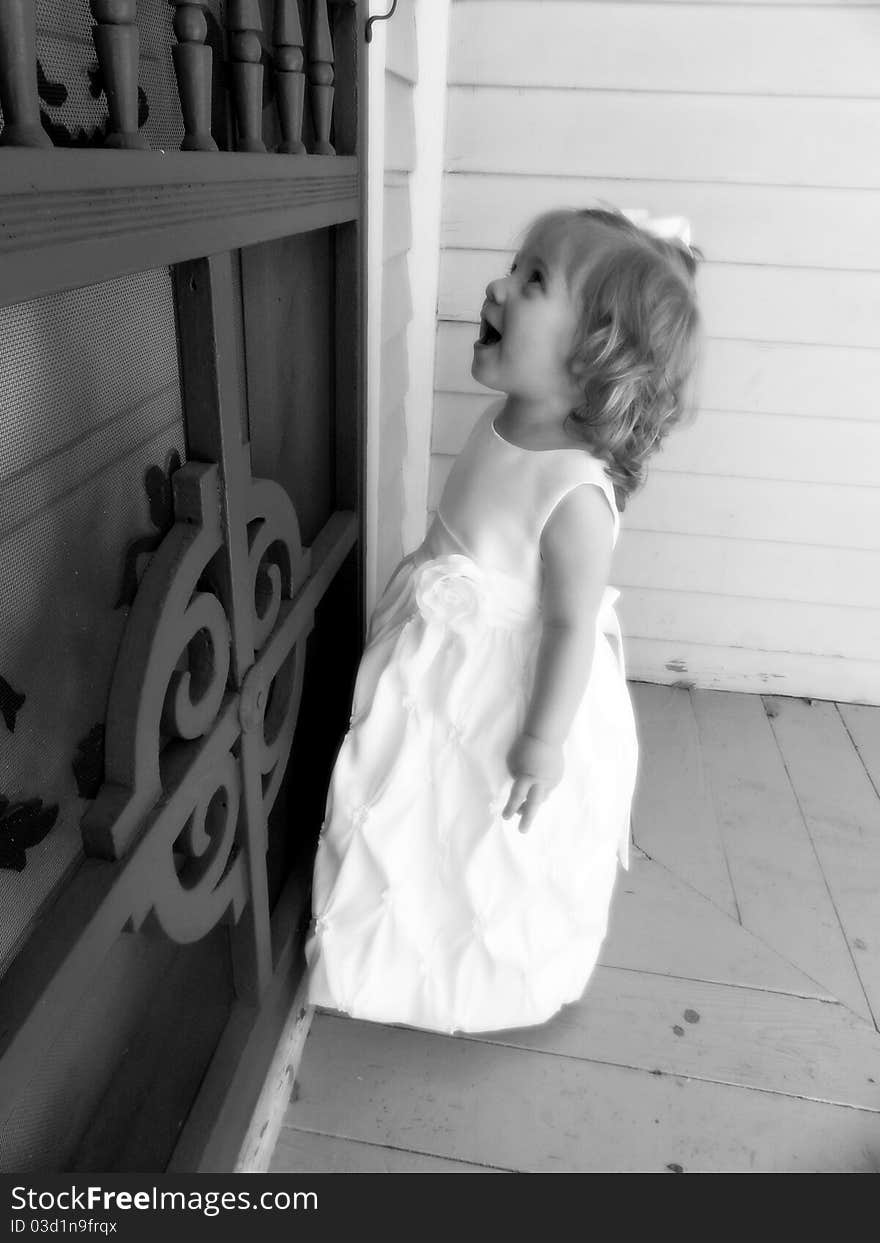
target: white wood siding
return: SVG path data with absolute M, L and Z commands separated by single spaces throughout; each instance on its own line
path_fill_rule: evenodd
M 403 529 L 406 500 L 404 469 L 407 448 L 405 404 L 409 383 L 407 331 L 413 312 L 408 255 L 412 244 L 410 177 L 416 163 L 413 96 L 418 77 L 418 65 L 414 0 L 401 0 L 393 19 L 386 24 L 384 136 L 384 169 L 380 385 L 378 431 L 378 507 L 375 590 L 379 595 L 403 552 Z
M 547 207 L 585 205 L 602 199 L 660 215 L 686 214 L 706 258 L 699 279 L 707 339 L 700 379 L 701 411 L 694 427 L 673 433 L 651 465 L 649 483 L 627 505 L 612 572 L 632 679 L 880 704 L 880 229 L 880 4 L 632 2 L 628 0 L 453 0 L 451 17 L 434 416 L 429 510 L 434 509 L 451 461 L 489 397 L 470 377 L 471 348 L 486 283 L 507 264 L 531 217 Z

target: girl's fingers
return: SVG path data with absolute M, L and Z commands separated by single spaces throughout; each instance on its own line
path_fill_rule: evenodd
M 546 799 L 547 791 L 545 783 L 536 781 L 533 777 L 519 777 L 514 780 L 509 797 L 501 816 L 506 819 L 519 812 L 520 818 L 519 831 L 523 833 L 528 831 L 542 802 Z
M 546 796 L 545 787 L 540 783 L 535 783 L 531 787 L 522 812 L 519 827 L 520 833 L 525 833 L 529 830 L 540 806 Z
M 523 805 L 533 780 L 526 777 L 518 777 L 514 779 L 508 799 L 502 813 L 503 818 L 507 819 L 518 812 Z

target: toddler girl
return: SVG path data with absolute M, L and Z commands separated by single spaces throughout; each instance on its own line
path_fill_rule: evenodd
M 644 482 L 647 459 L 681 415 L 697 337 L 694 254 L 683 242 L 660 239 L 613 210 L 552 211 L 533 224 L 508 274 L 489 283 L 472 365 L 474 379 L 505 396 L 485 409 L 451 470 L 426 541 L 398 566 L 374 612 L 354 691 L 353 715 L 332 775 L 313 877 L 313 924 L 306 943 L 308 1002 L 366 1019 L 447 1032 L 496 1030 L 542 1023 L 584 991 L 604 938 L 618 861 L 628 868 L 630 812 L 636 777 L 638 746 L 609 571 L 626 497 Z

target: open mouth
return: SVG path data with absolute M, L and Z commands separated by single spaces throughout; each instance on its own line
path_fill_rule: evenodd
M 477 343 L 481 345 L 492 345 L 501 340 L 501 335 L 488 320 L 482 316 L 480 326 L 480 332 Z

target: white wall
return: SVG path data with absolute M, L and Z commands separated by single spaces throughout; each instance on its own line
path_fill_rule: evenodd
M 673 433 L 652 464 L 650 481 L 627 505 L 613 569 L 632 679 L 880 703 L 880 165 L 880 7 L 839 3 L 638 3 L 620 0 L 452 0 L 436 374 L 429 510 L 434 508 L 451 462 L 488 395 L 469 378 L 471 351 L 485 285 L 509 260 L 517 234 L 537 212 L 552 205 L 585 205 L 599 198 L 658 214 L 686 214 L 707 257 L 699 282 L 708 337 L 701 384 L 701 412 L 694 428 Z

